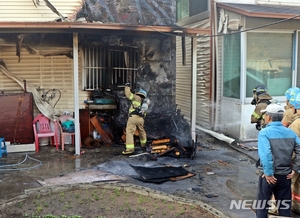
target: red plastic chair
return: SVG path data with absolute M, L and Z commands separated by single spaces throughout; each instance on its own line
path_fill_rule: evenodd
M 75 132 L 72 133 L 63 131 L 62 124 L 64 122 L 68 120 L 72 120 L 73 119 L 72 116 L 68 115 L 63 115 L 59 117 L 57 118 L 59 119 L 57 119 L 60 132 L 60 142 L 62 150 L 64 150 L 64 144 L 66 135 L 67 136 L 71 136 L 73 146 L 74 144 L 75 146 Z M 80 142 L 81 140 L 80 131 L 79 129 Z M 80 144 L 80 148 L 82 146 L 81 142 Z
M 57 126 L 57 122 L 54 122 L 55 125 L 54 130 L 51 130 L 50 121 L 50 119 L 49 119 L 42 114 L 38 114 L 33 121 L 33 126 L 35 141 L 36 152 L 40 151 L 39 150 L 39 138 L 51 137 L 52 141 L 52 145 L 56 144 L 56 150 L 58 150 L 58 143 Z

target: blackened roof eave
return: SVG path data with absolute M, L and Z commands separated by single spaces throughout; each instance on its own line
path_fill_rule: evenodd
M 217 7 L 225 9 L 234 12 L 250 17 L 271 18 L 287 19 L 288 18 L 294 17 L 294 19 L 300 19 L 300 7 L 298 6 L 293 6 L 273 5 L 251 4 L 226 3 L 217 3 Z
M 61 32 L 59 33 L 66 32 L 68 33 L 73 32 L 85 32 L 89 30 L 99 30 L 107 31 L 105 30 L 118 31 L 118 30 L 125 31 L 130 31 L 150 33 L 167 33 L 176 35 L 181 36 L 191 36 L 199 34 L 211 34 L 211 29 L 197 28 L 170 27 L 168 26 L 150 26 L 134 25 L 122 24 L 92 23 L 70 22 L 0 22 L 0 33 L 9 31 L 10 32 L 31 32 L 29 33 L 38 32 Z

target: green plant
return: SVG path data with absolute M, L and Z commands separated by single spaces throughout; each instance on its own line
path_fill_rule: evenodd
M 115 196 L 111 195 L 110 198 L 112 200 L 116 199 L 115 198 Z
M 24 207 L 23 206 L 23 202 L 20 202 L 18 206 L 20 208 Z
M 143 196 L 139 196 L 137 203 L 140 205 L 141 204 L 145 202 L 145 198 L 144 200 Z
M 177 217 L 184 214 L 185 211 L 185 208 L 184 207 L 181 207 L 180 211 L 176 214 L 176 217 Z M 182 206 L 182 205 L 181 205 Z
M 172 205 L 168 205 L 168 208 L 171 210 L 175 209 L 174 208 L 174 206 Z
M 130 193 L 125 190 L 124 189 L 125 197 L 125 198 L 129 197 L 129 195 Z
M 79 199 L 78 203 L 80 204 L 84 204 L 84 199 Z
M 67 203 L 66 203 L 63 208 L 63 210 L 67 210 L 68 209 L 73 207 L 69 204 Z
M 120 196 L 120 189 L 118 188 L 117 187 L 114 191 L 114 192 L 116 196 Z
M 36 213 L 39 214 L 41 213 L 43 209 L 42 205 L 38 205 L 36 208 Z

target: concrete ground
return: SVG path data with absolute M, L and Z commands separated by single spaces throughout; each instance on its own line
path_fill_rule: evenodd
M 96 149 L 83 149 L 84 153 L 79 156 L 74 156 L 74 147 L 68 144 L 65 151 L 56 151 L 54 146 L 40 146 L 40 152 L 30 152 L 10 153 L 0 159 L 0 204 L 19 195 L 24 193 L 24 190 L 34 188 L 42 186 L 38 181 L 61 176 L 87 169 L 97 169 L 127 178 L 121 183 L 128 183 L 149 188 L 177 196 L 189 199 L 203 202 L 222 212 L 225 216 L 235 218 L 248 218 L 255 217 L 255 212 L 251 209 L 243 209 L 229 208 L 233 201 L 238 202 L 238 200 L 253 200 L 256 198 L 257 182 L 258 178 L 255 172 L 255 161 L 257 158 L 257 151 L 249 151 L 240 147 L 234 141 L 231 146 L 224 142 L 220 141 L 205 133 L 198 133 L 201 144 L 198 148 L 197 155 L 193 160 L 185 158 L 163 157 L 158 157 L 157 161 L 150 160 L 143 156 L 131 158 L 120 154 L 123 149 L 123 145 L 104 146 Z M 159 184 L 142 182 L 131 177 L 138 175 L 129 164 L 137 166 L 152 167 L 169 165 L 174 166 L 183 166 L 187 170 L 195 174 L 195 176 L 185 179 L 177 181 L 169 181 Z M 247 143 L 245 146 L 252 148 L 257 143 Z

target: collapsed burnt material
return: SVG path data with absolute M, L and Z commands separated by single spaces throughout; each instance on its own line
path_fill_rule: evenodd
M 147 137 L 150 139 L 155 139 L 170 138 L 172 142 L 173 141 L 177 140 L 183 147 L 191 147 L 192 145 L 191 141 L 192 143 L 191 129 L 189 124 L 182 114 L 180 114 L 181 110 L 174 110 L 172 113 L 168 114 L 149 114 L 145 119 L 145 128 L 147 133 Z
M 139 175 L 140 176 L 131 176 L 132 178 L 143 181 L 144 182 L 161 183 L 167 181 L 175 181 L 180 180 L 194 176 L 195 176 L 195 174 L 188 171 L 182 167 L 162 166 L 164 167 L 146 167 L 130 165 Z
M 148 149 L 148 152 L 157 156 L 157 157 L 166 156 L 180 158 L 186 158 L 193 159 L 196 155 L 196 150 L 197 142 L 192 142 L 192 146 L 186 147 L 182 146 L 178 140 L 177 139 L 173 140 L 169 138 L 164 138 L 166 139 L 153 140 L 150 145 Z

